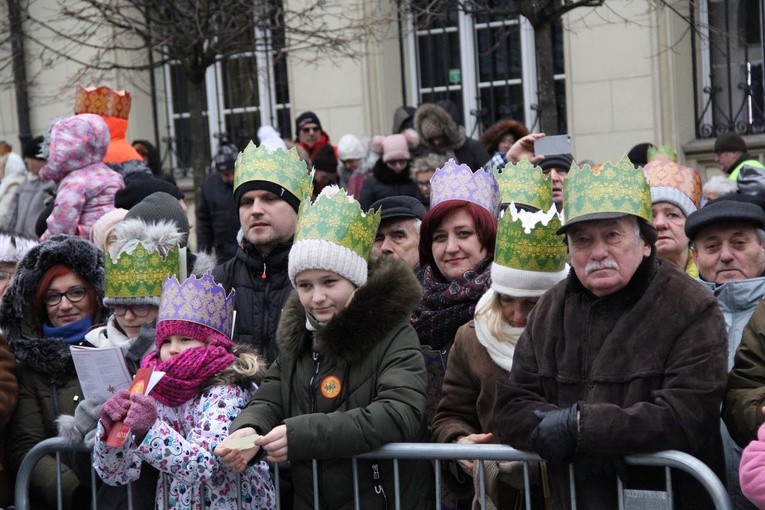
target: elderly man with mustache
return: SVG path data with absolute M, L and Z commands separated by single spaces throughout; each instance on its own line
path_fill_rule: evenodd
M 657 259 L 649 186 L 642 169 L 636 169 L 626 158 L 616 164 L 608 163 L 597 169 L 572 167 L 564 184 L 564 227 L 572 270 L 568 277 L 539 298 L 516 348 L 510 378 L 497 384 L 496 435 L 505 443 L 522 450 L 533 450 L 547 461 L 554 508 L 571 508 L 567 465 L 573 462 L 577 479 L 577 508 L 610 509 L 617 507 L 616 475 L 628 481 L 627 488 L 663 490 L 665 473 L 659 468 L 627 467 L 622 456 L 671 449 L 690 452 L 722 476 L 723 464 L 719 413 L 726 377 L 725 322 L 714 298 L 671 263 Z M 673 477 L 675 508 L 709 508 L 712 502 L 695 482 L 677 472 Z M 631 492 L 627 498 L 644 499 L 645 493 Z

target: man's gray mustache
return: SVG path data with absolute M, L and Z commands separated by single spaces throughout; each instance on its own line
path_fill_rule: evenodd
M 606 260 L 602 261 L 591 261 L 586 265 L 585 270 L 586 275 L 588 275 L 595 271 L 605 269 L 609 269 L 618 270 L 619 268 L 618 264 L 614 261 L 610 260 Z

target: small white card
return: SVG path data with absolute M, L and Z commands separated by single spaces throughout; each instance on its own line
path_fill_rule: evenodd
M 224 447 L 234 450 L 244 450 L 252 448 L 255 446 L 255 441 L 261 437 L 260 435 L 256 434 L 252 434 L 247 436 L 234 438 L 230 436 L 220 443 Z

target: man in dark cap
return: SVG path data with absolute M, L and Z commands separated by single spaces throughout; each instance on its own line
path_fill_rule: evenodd
M 238 150 L 236 146 L 228 144 L 220 147 L 213 160 L 213 171 L 207 177 L 197 193 L 196 215 L 197 219 L 197 250 L 207 252 L 214 251 L 219 265 L 235 256 L 238 244 L 236 237 L 239 227 L 239 218 L 238 211 L 234 203 L 233 185 L 234 181 L 234 169 Z
M 15 201 L 4 221 L 4 228 L 10 231 L 20 233 L 30 237 L 37 238 L 35 227 L 38 218 L 46 208 L 46 201 L 49 201 L 52 208 L 52 199 L 55 195 L 57 187 L 54 181 L 40 181 L 39 172 L 47 161 L 41 154 L 44 137 L 38 136 L 26 142 L 23 147 L 22 152 L 23 161 L 28 171 L 24 181 L 18 186 Z
M 563 183 L 567 176 L 573 161 L 573 156 L 570 154 L 559 154 L 546 156 L 539 164 L 545 174 L 550 176 L 552 191 L 552 196 L 558 212 L 562 212 L 563 208 Z
M 751 157 L 747 152 L 747 147 L 745 142 L 741 136 L 733 132 L 728 132 L 719 136 L 715 141 L 714 150 L 716 154 L 716 162 L 724 173 L 728 174 L 731 180 L 738 181 L 740 172 L 744 166 L 748 166 L 755 170 L 759 170 L 759 173 L 765 173 L 765 167 L 757 160 Z
M 295 144 L 304 148 L 308 153 L 312 161 L 318 151 L 322 146 L 330 144 L 329 135 L 323 131 L 320 120 L 314 112 L 310 111 L 306 111 L 297 117 L 296 122 L 296 135 Z
M 419 266 L 419 254 L 420 226 L 426 210 L 421 201 L 414 197 L 406 196 L 393 196 L 380 199 L 371 205 L 372 210 L 381 209 L 381 221 L 377 232 L 372 250 L 372 258 L 391 256 L 404 260 L 417 274 Z
M 765 214 L 761 205 L 756 204 L 757 197 L 733 194 L 711 202 L 686 218 L 685 232 L 691 243 L 691 251 L 699 271 L 699 280 L 716 298 L 725 320 L 727 330 L 728 348 L 727 370 L 732 370 L 734 363 L 734 356 L 741 340 L 744 329 L 758 304 L 765 295 Z M 750 508 L 740 491 L 738 469 L 742 449 L 733 439 L 742 445 L 755 438 L 756 426 L 749 438 L 744 442 L 745 434 L 735 431 L 747 428 L 743 425 L 735 423 L 738 412 L 745 404 L 741 402 L 735 404 L 729 394 L 723 414 L 726 423 L 721 428 L 725 459 L 728 491 L 735 508 Z

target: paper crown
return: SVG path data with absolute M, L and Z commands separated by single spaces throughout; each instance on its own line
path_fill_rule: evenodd
M 492 215 L 496 215 L 499 199 L 499 189 L 493 172 L 479 169 L 474 173 L 466 164 L 459 165 L 451 158 L 444 166 L 436 170 L 431 179 L 431 208 L 446 200 L 465 200 L 476 204 L 488 210 Z
M 312 194 L 313 179 L 304 161 L 300 159 L 295 148 L 285 151 L 277 148 L 270 152 L 265 146 L 257 146 L 251 141 L 245 149 L 238 156 L 235 163 L 235 177 L 234 190 L 244 183 L 252 181 L 267 181 L 278 185 L 290 192 L 301 202 L 305 202 Z
M 562 236 L 555 233 L 561 226 L 561 218 L 552 202 L 548 202 L 548 210 L 541 210 L 533 212 L 517 209 L 514 203 L 507 209 L 501 213 L 498 222 L 494 263 L 511 268 L 539 272 L 558 272 L 564 269 L 566 263 L 567 249 Z
M 665 145 L 658 147 L 653 146 L 649 146 L 646 153 L 647 161 L 649 162 L 655 159 L 661 158 L 668 159 L 672 161 L 677 161 L 677 153 L 673 146 L 669 145 Z
M 209 271 L 199 278 L 192 274 L 181 284 L 175 276 L 165 278 L 162 287 L 162 292 L 157 321 L 172 320 L 177 320 L 201 324 L 221 333 L 230 338 L 232 331 L 233 316 L 235 304 L 235 289 L 227 295 L 224 287 L 215 282 Z
M 303 240 L 324 240 L 348 248 L 364 260 L 368 261 L 381 218 L 380 210 L 371 210 L 365 213 L 361 209 L 360 204 L 351 196 L 347 195 L 344 189 L 333 186 L 327 186 L 312 204 L 310 200 L 303 201 L 300 206 L 294 240 L 295 244 Z
M 588 165 L 579 167 L 574 164 L 563 185 L 565 226 L 580 221 L 602 218 L 604 213 L 619 214 L 630 214 L 644 219 L 650 223 L 652 219 L 650 191 L 648 182 L 642 168 L 636 168 L 625 155 L 615 164 L 607 161 L 597 168 L 592 168 Z
M 532 164 L 525 156 L 518 164 L 509 163 L 503 168 L 495 169 L 495 176 L 499 189 L 500 203 L 514 203 L 532 207 L 538 210 L 547 210 L 552 202 L 552 191 L 550 177 L 545 175 L 540 167 Z
M 702 195 L 702 189 L 701 178 L 695 169 L 681 165 L 672 160 L 661 157 L 648 162 L 643 168 L 649 183 L 652 202 L 669 202 L 680 208 L 687 216 L 699 208 Z
M 121 252 L 113 257 L 108 251 L 105 255 L 104 269 L 105 273 L 105 286 L 104 293 L 106 300 L 119 299 L 159 298 L 162 292 L 162 283 L 165 275 L 177 275 L 180 267 L 180 254 L 178 246 L 171 248 L 164 257 L 158 250 L 149 251 L 140 241 L 131 250 Z
M 105 86 L 85 88 L 77 84 L 75 102 L 75 114 L 89 113 L 104 116 L 108 116 L 127 119 L 130 112 L 132 99 L 130 93 L 126 91 L 117 91 Z

